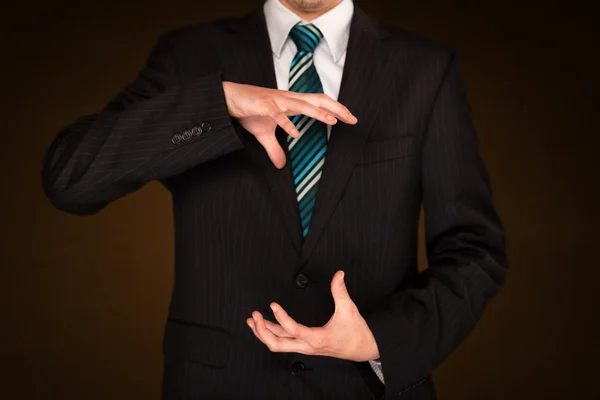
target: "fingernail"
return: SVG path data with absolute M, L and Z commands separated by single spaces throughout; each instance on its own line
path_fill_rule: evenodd
M 274 305 L 270 305 L 271 308 L 273 312 L 277 312 L 277 307 Z
M 251 329 L 252 327 L 252 323 L 248 321 L 247 322 L 248 325 Z
M 351 119 L 353 122 L 357 122 L 357 118 L 353 115 L 352 114 Z
M 335 117 L 334 117 L 330 115 L 329 116 L 328 114 L 327 119 L 332 122 L 336 120 Z
M 257 318 L 254 314 L 253 317 L 253 318 L 255 322 L 257 322 Z

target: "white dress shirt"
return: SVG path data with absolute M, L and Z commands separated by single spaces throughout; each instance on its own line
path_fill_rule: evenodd
M 324 93 L 336 100 L 338 99 L 350 29 L 350 25 L 354 9 L 353 0 L 342 0 L 337 6 L 310 22 L 305 21 L 300 17 L 281 4 L 279 0 L 267 0 L 263 7 L 273 55 L 273 59 L 278 89 L 283 90 L 289 90 L 289 77 L 291 63 L 297 51 L 296 45 L 289 36 L 290 29 L 298 23 L 303 24 L 312 23 L 322 32 L 323 37 L 315 49 L 313 56 L 314 64 L 322 84 Z M 368 361 L 381 381 L 384 382 L 381 363 L 377 361 Z M 327 125 L 328 139 L 331 134 L 331 126 Z

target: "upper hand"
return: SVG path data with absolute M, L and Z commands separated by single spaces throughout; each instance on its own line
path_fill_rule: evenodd
M 267 152 L 269 157 L 277 168 L 282 168 L 286 161 L 285 154 L 275 136 L 275 130 L 278 125 L 294 138 L 298 137 L 300 133 L 288 117 L 301 114 L 314 118 L 326 124 L 333 125 L 339 120 L 354 125 L 357 121 L 346 107 L 324 94 L 292 92 L 230 82 L 222 82 L 229 115 L 236 118 L 245 129 L 254 135 Z
M 262 341 L 272 352 L 294 352 L 303 354 L 328 356 L 355 361 L 365 361 L 379 358 L 379 351 L 373 335 L 367 324 L 349 295 L 343 280 L 344 271 L 337 271 L 331 282 L 331 290 L 335 305 L 334 314 L 323 327 L 308 327 L 294 321 L 278 303 L 271 303 L 271 307 L 278 324 L 264 319 L 260 312 L 254 311 L 251 318 L 246 319 L 248 324 L 257 338 Z

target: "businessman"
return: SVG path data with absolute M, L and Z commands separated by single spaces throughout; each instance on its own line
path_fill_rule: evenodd
M 269 0 L 249 15 L 176 29 L 161 36 L 135 80 L 98 112 L 75 121 L 61 131 L 45 153 L 43 173 L 44 192 L 58 209 L 77 214 L 93 214 L 151 181 L 159 180 L 172 195 L 175 226 L 175 278 L 164 337 L 164 372 L 161 395 L 165 399 L 436 399 L 432 372 L 467 336 L 505 280 L 507 269 L 503 228 L 494 207 L 489 179 L 478 149 L 478 141 L 461 81 L 458 56 L 451 48 L 372 19 L 350 0 Z M 422 205 L 424 212 L 428 268 L 420 273 L 417 267 L 418 221 Z

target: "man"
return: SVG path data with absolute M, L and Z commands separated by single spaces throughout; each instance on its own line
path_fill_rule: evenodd
M 495 211 L 487 172 L 482 162 L 454 50 L 373 20 L 349 0 L 267 0 L 263 7 L 243 17 L 182 28 L 161 36 L 136 80 L 99 112 L 82 118 L 60 132 L 45 155 L 43 178 L 45 191 L 56 207 L 75 214 L 92 214 L 152 180 L 159 180 L 172 194 L 175 223 L 176 255 L 175 280 L 164 339 L 163 399 L 435 399 L 433 371 L 470 332 L 505 279 L 507 265 L 503 229 Z M 420 273 L 417 268 L 418 218 L 424 207 L 428 269 Z

